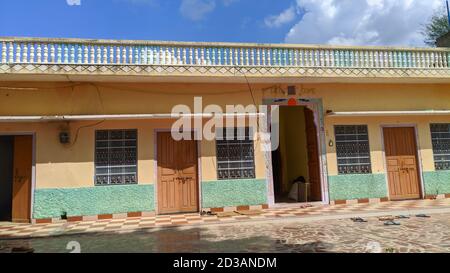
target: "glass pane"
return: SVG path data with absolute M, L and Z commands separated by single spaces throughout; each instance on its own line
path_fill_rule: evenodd
M 95 170 L 96 174 L 95 185 L 109 185 L 132 184 L 137 184 L 137 130 L 101 130 L 96 132 Z
M 216 139 L 216 147 L 218 174 L 218 179 L 222 180 L 227 179 L 238 179 L 255 178 L 254 163 L 254 153 L 252 135 L 250 128 L 218 128 L 217 131 L 222 132 L 225 137 L 222 139 Z
M 367 125 L 337 125 L 335 128 L 335 133 L 336 149 L 338 169 L 338 174 L 358 174 L 371 173 L 370 150 Z
M 431 131 L 433 152 L 434 153 L 435 169 L 438 170 L 450 170 L 450 124 L 431 124 L 430 127 Z

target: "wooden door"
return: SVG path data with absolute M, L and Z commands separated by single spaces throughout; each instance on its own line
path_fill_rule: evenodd
M 30 222 L 31 216 L 31 192 L 32 170 L 32 136 L 16 136 L 14 140 L 13 178 L 13 185 L 12 208 L 12 222 Z
M 402 127 L 400 128 L 383 128 L 384 140 L 388 177 L 389 191 L 391 200 L 419 199 L 421 194 L 417 155 L 417 150 L 415 134 L 415 129 L 412 127 Z
M 314 113 L 312 110 L 305 108 L 305 122 L 307 142 L 308 166 L 309 177 L 309 181 L 311 184 L 311 201 L 322 201 L 322 194 L 320 174 L 320 167 L 319 154 L 317 133 L 317 129 L 314 120 Z
M 193 140 L 189 141 L 185 140 L 177 141 L 173 140 L 170 132 L 157 133 L 157 146 L 158 176 L 158 207 L 159 213 L 169 213 L 192 212 L 198 211 L 198 196 L 197 153 L 196 142 Z

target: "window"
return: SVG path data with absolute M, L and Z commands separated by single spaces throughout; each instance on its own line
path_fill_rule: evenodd
M 112 185 L 137 184 L 137 130 L 102 130 L 100 131 L 96 131 L 95 156 L 95 185 Z
M 233 179 L 244 179 L 255 178 L 254 153 L 254 148 L 253 137 L 249 128 L 218 128 L 217 131 L 216 148 L 217 154 L 218 176 L 218 180 Z
M 371 169 L 370 152 L 368 134 L 368 127 L 365 125 L 340 125 L 335 127 L 336 151 L 337 155 L 338 171 L 339 174 L 360 174 L 371 173 Z
M 450 170 L 450 124 L 431 124 L 430 126 L 431 130 L 432 144 L 434 157 L 435 167 L 436 170 Z

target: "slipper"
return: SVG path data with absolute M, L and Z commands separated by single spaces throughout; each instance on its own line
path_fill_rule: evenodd
M 390 226 L 393 225 L 397 226 L 402 225 L 400 223 L 393 221 L 387 221 L 383 224 L 386 226 Z
M 423 218 L 430 218 L 431 216 L 424 214 L 419 214 L 417 215 L 416 216 L 416 217 Z
M 358 217 L 354 217 L 356 218 L 352 218 L 350 219 L 354 222 L 363 223 L 368 221 L 363 219 L 364 218 Z
M 380 222 L 381 221 L 393 221 L 394 219 L 394 217 L 392 216 L 383 216 L 378 218 Z

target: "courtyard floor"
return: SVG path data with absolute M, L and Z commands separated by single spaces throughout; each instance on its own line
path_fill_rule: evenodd
M 241 214 L 229 212 L 223 218 L 216 215 L 201 215 L 197 213 L 128 218 L 95 220 L 96 221 L 66 222 L 64 221 L 55 223 L 37 224 L 0 223 L 0 239 L 18 238 L 30 238 L 92 233 L 113 232 L 120 233 L 135 230 L 165 227 L 169 228 L 181 226 L 202 226 L 220 224 L 250 222 L 273 220 L 284 220 L 293 218 L 299 221 L 310 221 L 339 219 L 360 216 L 368 217 L 373 216 L 379 216 L 387 214 L 417 214 L 424 211 L 438 213 L 450 213 L 450 199 L 439 199 L 435 200 L 415 200 L 395 202 L 370 203 L 338 205 L 329 206 L 331 205 L 307 206 L 301 205 L 278 208 L 273 208 L 260 211 L 254 215 L 251 210 L 249 213 L 241 212 Z
M 257 215 L 239 215 L 226 217 L 204 216 L 193 214 L 103 220 L 86 222 L 43 224 L 16 224 L 4 223 L 0 224 L 0 252 L 17 252 L 33 250 L 35 252 L 68 252 L 74 244 L 80 246 L 82 252 L 369 252 L 450 252 L 450 198 L 439 200 L 422 200 L 365 204 L 268 209 Z M 396 219 L 400 226 L 386 226 L 378 217 L 408 215 L 409 219 Z M 366 218 L 367 223 L 355 223 L 349 218 L 358 216 Z M 421 218 L 415 216 L 422 213 L 428 214 L 430 218 Z
M 450 252 L 450 213 L 445 214 L 431 214 L 429 218 L 420 218 L 413 215 L 408 219 L 397 220 L 400 226 L 387 226 L 376 217 L 366 218 L 367 223 L 355 223 L 349 219 L 327 220 L 304 222 L 294 219 L 279 221 L 268 220 L 257 224 L 250 222 L 203 226 L 191 226 L 142 230 L 131 230 L 127 232 L 57 236 L 44 238 L 4 240 L 0 240 L 0 252 L 11 252 L 32 250 L 36 252 L 68 252 L 77 244 L 81 253 L 124 252 L 155 252 L 160 253 L 181 252 L 185 253 L 208 252 L 220 253 L 225 252 L 253 252 L 257 253 L 276 252 L 282 253 L 325 252 L 402 252 Z

